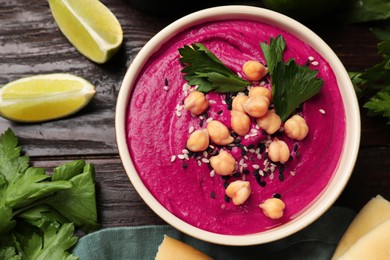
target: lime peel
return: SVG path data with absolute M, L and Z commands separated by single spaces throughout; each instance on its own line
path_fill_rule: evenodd
M 47 121 L 57 119 L 68 116 L 77 112 L 89 103 L 96 93 L 95 87 L 90 83 L 84 79 L 70 74 L 62 73 L 49 74 L 39 75 L 23 78 L 9 83 L 0 88 L 0 115 L 3 117 L 13 121 L 30 123 Z
M 97 0 L 48 0 L 52 14 L 60 30 L 79 52 L 91 60 L 97 63 L 104 63 L 110 59 L 118 50 L 123 40 L 123 32 L 120 23 L 112 12 L 103 4 Z

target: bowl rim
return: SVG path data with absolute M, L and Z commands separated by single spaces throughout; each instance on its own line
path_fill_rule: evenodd
M 357 99 L 351 81 L 345 68 L 335 53 L 320 37 L 304 25 L 287 16 L 265 8 L 242 5 L 226 5 L 203 9 L 187 15 L 173 22 L 164 28 L 148 41 L 130 64 L 122 82 L 118 96 L 115 114 L 115 124 L 116 138 L 119 154 L 126 173 L 134 188 L 149 207 L 167 223 L 182 232 L 201 240 L 216 244 L 235 246 L 244 246 L 260 244 L 274 241 L 288 236 L 299 231 L 312 223 L 330 208 L 344 189 L 352 173 L 357 158 L 360 142 L 360 113 Z M 165 42 L 178 33 L 197 24 L 226 19 L 248 19 L 270 24 L 288 32 L 307 43 L 329 63 L 335 75 L 344 105 L 346 130 L 345 139 L 338 166 L 324 191 L 319 194 L 314 202 L 309 205 L 310 211 L 306 210 L 297 217 L 278 227 L 258 233 L 243 235 L 230 235 L 214 233 L 195 227 L 172 214 L 157 201 L 143 183 L 134 166 L 127 145 L 126 130 L 126 116 L 128 103 L 135 83 L 142 68 L 153 53 L 159 49 Z

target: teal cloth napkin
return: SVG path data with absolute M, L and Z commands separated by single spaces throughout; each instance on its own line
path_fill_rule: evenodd
M 240 247 L 216 245 L 193 238 L 167 225 L 158 226 L 125 227 L 109 228 L 103 229 L 85 236 L 80 239 L 73 250 L 73 254 L 83 260 L 133 260 L 153 260 L 162 241 L 164 234 L 180 240 L 194 247 L 217 260 L 246 260 L 255 259 L 259 260 L 264 259 L 270 260 L 275 259 L 307 259 L 326 260 L 330 259 L 341 237 L 350 223 L 357 214 L 350 209 L 339 207 L 332 207 L 320 218 L 306 228 L 295 234 L 277 241 L 261 245 Z

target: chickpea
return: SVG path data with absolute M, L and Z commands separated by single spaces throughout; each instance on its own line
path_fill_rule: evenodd
M 214 156 L 211 157 L 209 161 L 211 166 L 215 172 L 216 173 L 220 175 L 230 175 L 235 171 L 236 167 L 236 161 L 234 157 L 229 153 L 223 150 L 221 150 L 218 155 Z
M 292 139 L 298 140 L 302 140 L 307 136 L 309 129 L 306 122 L 304 118 L 298 115 L 294 115 L 284 123 L 284 130 L 287 136 Z
M 242 106 L 243 103 L 248 100 L 248 96 L 244 95 L 237 95 L 237 96 L 233 98 L 232 105 L 232 110 L 238 111 L 245 112 L 244 108 Z
M 274 110 L 269 110 L 265 115 L 256 119 L 256 121 L 259 127 L 261 128 L 269 134 L 274 134 L 278 129 L 279 131 L 282 122 L 280 117 L 276 114 Z
M 251 189 L 249 181 L 248 181 L 237 180 L 231 183 L 230 183 L 226 189 L 226 195 L 230 198 L 232 199 L 234 205 L 240 205 L 244 203 L 249 197 L 251 193 Z
M 252 87 L 249 91 L 248 96 L 250 97 L 258 95 L 264 96 L 268 98 L 270 101 L 272 98 L 272 91 L 265 87 Z
M 284 163 L 288 161 L 290 156 L 290 153 L 288 145 L 283 141 L 276 138 L 270 143 L 270 144 L 268 148 L 268 155 L 270 159 L 274 162 L 277 162 Z
M 269 99 L 264 96 L 255 96 L 249 97 L 247 101 L 242 104 L 243 107 L 246 113 L 255 118 L 260 117 L 266 114 L 270 103 Z
M 209 103 L 205 96 L 205 94 L 201 92 L 197 91 L 193 91 L 185 98 L 184 103 L 184 108 L 189 111 L 194 115 L 199 115 L 206 111 L 209 105 Z
M 284 212 L 285 204 L 281 199 L 277 198 L 270 198 L 258 206 L 263 210 L 264 215 L 271 219 L 278 219 L 282 217 Z
M 257 81 L 258 81 L 264 77 L 268 72 L 268 68 L 267 68 L 261 63 L 257 61 L 251 60 L 244 63 L 242 69 L 243 72 L 248 79 L 248 80 Z
M 210 138 L 215 144 L 220 145 L 226 145 L 231 143 L 235 140 L 234 139 L 230 134 L 230 133 L 227 127 L 222 123 L 216 120 L 212 120 L 214 121 L 209 122 L 207 126 L 207 130 Z
M 209 135 L 207 130 L 205 129 L 200 129 L 195 131 L 189 136 L 189 137 L 186 145 L 189 150 L 193 152 L 198 152 L 203 151 L 207 149 L 209 145 Z
M 246 113 L 238 111 L 232 110 L 231 113 L 231 126 L 234 132 L 241 136 L 245 136 L 249 131 L 250 130 L 251 122 L 250 118 Z

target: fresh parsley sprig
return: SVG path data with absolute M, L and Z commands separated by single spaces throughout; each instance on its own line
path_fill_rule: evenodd
M 186 79 L 190 85 L 198 85 L 197 91 L 206 93 L 212 91 L 220 93 L 231 93 L 243 91 L 250 83 L 241 78 L 227 67 L 209 50 L 201 43 L 195 43 L 190 46 L 186 45 L 178 50 L 181 56 L 179 60 L 184 66 L 181 73 L 184 73 L 184 79 Z
M 360 73 L 354 73 L 350 72 L 350 76 L 355 88 L 357 95 L 360 100 L 364 98 L 370 98 L 363 105 L 364 108 L 368 109 L 368 115 L 381 116 L 389 120 L 387 123 L 390 124 L 390 45 L 390 41 L 384 41 L 378 44 L 378 52 L 382 55 L 383 59 L 381 62 L 371 67 Z
M 72 161 L 61 165 L 54 169 L 51 175 L 47 174 L 44 168 L 29 167 L 29 158 L 21 155 L 21 148 L 18 144 L 18 140 L 12 130 L 8 129 L 0 137 L 0 259 L 78 259 L 67 252 L 77 241 L 74 231 L 75 226 L 80 228 L 87 232 L 98 229 L 95 193 L 94 170 L 93 165 L 81 160 Z
M 285 41 L 282 35 L 278 35 L 275 39 L 271 37 L 269 46 L 265 41 L 260 44 L 268 67 L 271 80 L 273 101 L 276 113 L 279 115 L 282 121 L 286 121 L 299 105 L 306 101 L 318 93 L 321 89 L 323 85 L 323 80 L 317 77 L 318 71 L 310 69 L 309 67 L 298 65 L 293 58 L 283 63 L 283 55 L 286 45 Z

